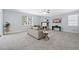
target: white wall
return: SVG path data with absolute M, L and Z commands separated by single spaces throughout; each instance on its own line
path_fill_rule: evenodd
M 0 8 L 0 34 L 2 37 L 3 33 L 3 12 Z
M 33 17 L 33 25 L 40 25 L 43 19 L 43 16 L 31 15 L 31 14 L 27 14 L 27 13 L 20 13 L 21 12 L 11 11 L 11 10 L 8 11 L 8 10 L 4 10 L 4 23 L 7 22 L 7 21 L 11 23 L 11 27 L 10 28 L 11 31 L 10 32 L 21 32 L 21 31 L 26 31 L 26 28 L 24 27 L 24 25 L 22 25 L 22 18 L 21 18 L 22 16 L 30 16 Z M 57 16 L 44 16 L 44 17 L 47 17 L 49 19 L 49 28 L 52 29 L 52 25 L 55 25 L 53 24 L 53 20 L 55 17 L 62 17 L 62 23 L 60 24 L 59 25 L 62 27 L 62 31 L 66 31 L 66 32 L 76 32 L 76 33 L 79 32 L 79 24 L 78 25 L 77 27 L 70 27 L 68 26 L 67 21 L 68 20 L 68 15 L 72 15 L 72 14 L 78 14 L 78 16 L 79 16 L 79 10 L 78 11 L 75 11 L 70 13 L 62 14 L 62 15 L 57 15 Z M 78 17 L 78 20 L 79 20 L 79 17 Z M 79 23 L 79 21 L 78 22 Z
M 63 31 L 70 32 L 72 32 L 79 33 L 79 11 L 70 13 L 62 15 L 61 14 L 62 19 L 62 23 Z M 78 26 L 68 26 L 68 15 L 76 15 L 74 14 L 78 15 Z
M 62 27 L 62 31 L 68 32 L 79 33 L 79 10 L 72 12 L 60 15 L 55 16 L 54 15 L 52 19 L 54 19 L 56 17 L 61 17 L 62 19 L 62 23 L 59 25 Z M 76 26 L 68 26 L 68 15 L 73 15 L 76 14 L 78 15 L 78 26 L 74 27 Z M 53 26 L 53 23 L 52 24 Z
M 8 11 L 4 11 L 4 25 L 5 23 L 5 22 L 9 22 L 10 24 L 10 33 L 16 32 L 25 31 L 24 26 L 22 24 L 22 19 L 21 21 L 22 17 L 21 19 L 22 14 L 15 12 Z M 22 29 L 23 29 L 23 30 L 22 31 Z
M 39 16 L 32 16 L 33 18 L 33 25 L 40 25 L 40 21 L 41 17 Z
M 79 10 L 76 11 L 67 13 L 59 15 L 53 16 L 43 16 L 47 18 L 48 18 L 49 22 L 49 28 L 52 29 L 52 26 L 56 24 L 53 23 L 53 19 L 57 17 L 59 17 L 63 20 L 62 21 L 60 24 L 57 25 L 61 26 L 62 30 L 62 31 L 67 32 L 79 33 Z M 76 26 L 68 26 L 68 15 L 73 15 L 76 14 L 78 15 L 78 26 L 74 27 Z M 42 16 L 41 16 L 42 18 L 44 17 Z M 42 22 L 42 19 L 41 20 Z
M 28 28 L 23 25 L 22 24 L 22 16 L 29 16 L 33 17 L 33 25 L 39 25 L 40 23 L 39 24 L 40 18 L 40 16 L 31 15 L 26 13 L 22 13 L 17 11 L 8 10 L 4 10 L 4 14 L 3 12 L 4 16 L 4 25 L 5 23 L 5 22 L 9 22 L 11 24 L 10 27 L 10 32 L 8 33 L 12 33 L 19 32 L 26 31 L 26 28 Z

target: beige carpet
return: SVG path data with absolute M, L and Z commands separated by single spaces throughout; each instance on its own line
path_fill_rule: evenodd
M 48 40 L 43 40 L 45 39 L 40 40 L 36 40 L 36 39 L 28 35 L 26 32 L 13 34 L 2 36 L 4 37 L 0 37 L 0 49 L 5 50 L 75 50 L 79 49 L 79 33 L 70 33 L 64 32 L 50 31 L 49 35 L 50 39 Z

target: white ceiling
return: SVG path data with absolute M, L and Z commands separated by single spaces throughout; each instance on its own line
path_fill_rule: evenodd
M 78 10 L 76 9 L 50 9 L 51 13 L 47 14 L 43 14 L 39 12 L 43 9 L 15 9 L 21 12 L 33 14 L 37 15 L 48 16 L 52 16 L 61 14 L 70 12 Z

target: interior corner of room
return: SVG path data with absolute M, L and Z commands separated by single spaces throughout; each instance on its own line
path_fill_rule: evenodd
M 44 33 L 44 30 L 45 32 L 47 28 L 49 32 L 53 33 L 55 34 L 52 34 L 48 33 L 49 38 L 49 42 L 51 40 L 51 36 L 53 40 L 53 35 L 56 34 L 54 37 L 57 36 L 58 38 L 57 34 L 60 35 L 67 35 L 62 33 L 68 33 L 68 34 L 70 33 L 75 34 L 73 33 L 79 34 L 79 10 L 77 9 L 0 9 L 0 36 L 1 36 L 0 38 L 8 35 L 14 35 L 12 34 L 16 35 L 17 33 L 20 35 L 18 35 L 19 37 L 23 35 L 21 34 L 18 33 L 27 33 L 29 32 L 30 35 L 30 33 L 36 37 L 39 35 L 35 35 L 36 33 L 34 32 L 39 32 L 35 29 L 39 29 L 36 27 L 40 27 L 41 29 L 41 30 L 38 30 L 40 31 L 42 30 Z M 63 49 L 65 48 L 56 48 L 55 46 L 55 49 Z M 62 36 L 58 37 L 61 39 Z M 43 35 L 47 33 L 46 31 L 45 33 Z M 41 48 L 36 48 L 39 49 Z M 66 45 L 65 49 L 66 47 L 67 47 Z M 4 47 L 3 49 L 5 49 Z M 70 49 L 72 49 L 71 47 Z M 32 29 L 29 29 L 30 28 Z M 79 50 L 79 47 L 78 48 Z
M 61 27 L 62 29 L 61 28 L 62 31 L 71 32 L 78 33 L 79 31 L 79 10 L 58 10 L 60 11 L 54 10 L 52 11 L 50 15 L 50 13 L 47 15 L 39 14 L 38 11 L 40 11 L 36 9 L 36 10 L 24 10 L 10 9 L 3 9 L 1 10 L 0 11 L 0 23 L 1 21 L 0 26 L 1 30 L 0 31 L 1 35 L 4 34 L 3 29 L 4 26 L 2 25 L 5 25 L 6 22 L 9 22 L 10 24 L 10 31 L 7 33 L 12 33 L 26 31 L 25 26 L 24 26 L 24 22 L 26 22 L 27 20 L 27 24 L 25 24 L 25 25 L 29 25 L 28 24 L 28 19 L 30 19 L 29 24 L 30 22 L 32 26 L 36 25 L 40 25 L 42 21 L 43 23 L 45 20 L 45 18 L 48 19 L 49 25 L 49 29 L 52 29 L 52 26 L 57 25 Z M 60 19 L 61 23 L 54 23 L 54 19 L 55 21 L 56 19 Z M 35 11 L 38 13 L 33 14 Z M 50 11 L 49 9 L 48 13 Z M 68 22 L 71 21 L 73 22 Z M 33 11 L 33 13 L 31 12 Z M 25 12 L 26 11 L 28 12 Z M 64 12 L 61 12 L 62 11 Z

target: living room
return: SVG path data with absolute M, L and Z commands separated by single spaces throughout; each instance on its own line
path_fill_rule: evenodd
M 40 49 L 44 50 L 42 49 L 49 50 L 47 49 L 52 50 L 54 49 L 55 50 L 61 49 L 59 50 L 68 49 L 79 49 L 78 45 L 79 45 L 78 41 L 79 42 L 78 38 L 79 40 L 79 10 L 77 9 L 2 9 L 0 12 L 0 16 L 1 20 L 0 21 L 1 21 L 0 25 L 1 25 L 0 29 L 1 29 L 0 31 L 1 35 L 0 40 L 1 44 L 0 42 L 0 49 L 7 49 L 11 50 L 10 49 L 14 50 L 15 48 L 15 50 L 22 49 L 29 50 L 27 49 L 31 50 L 33 49 L 36 50 L 40 50 Z M 46 38 L 42 39 L 44 38 L 40 38 L 40 40 L 38 40 L 38 36 L 43 35 L 42 36 L 45 34 L 46 37 L 50 37 L 48 39 L 50 40 L 46 40 Z M 45 32 L 46 33 L 40 34 L 38 35 L 38 29 L 39 31 L 40 32 L 45 30 Z M 45 27 L 46 28 L 41 28 L 41 27 Z M 8 23 L 8 27 L 7 25 Z M 39 28 L 40 26 L 40 30 Z M 46 29 L 47 27 L 47 31 Z

